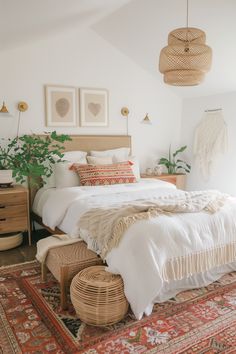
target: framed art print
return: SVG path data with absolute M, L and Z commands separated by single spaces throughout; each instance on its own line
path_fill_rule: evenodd
M 49 85 L 45 87 L 46 103 L 46 126 L 63 127 L 71 127 L 77 125 L 77 117 L 76 94 L 76 88 L 72 87 L 54 86 L 49 86 Z
M 101 127 L 108 126 L 108 91 L 105 89 L 90 89 L 80 88 L 80 125 L 83 127 Z

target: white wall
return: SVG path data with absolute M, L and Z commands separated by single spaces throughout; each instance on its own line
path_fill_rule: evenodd
M 54 129 L 45 127 L 44 84 L 54 84 L 81 87 L 87 87 L 108 88 L 110 96 L 109 112 L 110 120 L 109 127 L 103 128 L 57 128 L 58 132 L 78 134 L 126 134 L 126 123 L 120 112 L 121 107 L 128 106 L 131 112 L 130 117 L 130 133 L 133 138 L 133 151 L 141 160 L 141 165 L 143 170 L 149 165 L 153 164 L 154 160 L 166 152 L 170 143 L 177 145 L 179 139 L 181 119 L 181 100 L 166 87 L 130 59 L 120 52 L 90 29 L 75 30 L 69 31 L 16 48 L 0 53 L 0 100 L 4 99 L 15 118 L 0 118 L 0 137 L 14 135 L 16 131 L 16 105 L 18 101 L 25 100 L 29 105 L 29 110 L 22 116 L 21 133 L 40 133 Z M 153 124 L 152 126 L 146 126 L 139 123 L 148 111 Z
M 232 92 L 219 95 L 188 99 L 184 100 L 183 105 L 183 115 L 181 133 L 181 143 L 188 145 L 188 152 L 185 156 L 188 161 L 192 163 L 192 170 L 187 180 L 187 188 L 191 190 L 208 189 L 217 189 L 231 194 L 236 195 L 236 140 L 235 136 L 236 128 L 236 92 Z M 192 149 L 193 145 L 194 133 L 196 127 L 202 118 L 203 113 L 205 109 L 214 109 L 217 108 L 222 108 L 225 120 L 227 124 L 229 145 L 227 153 L 223 155 L 218 156 L 211 176 L 208 181 L 204 180 L 199 171 L 199 168 L 196 160 L 194 160 Z

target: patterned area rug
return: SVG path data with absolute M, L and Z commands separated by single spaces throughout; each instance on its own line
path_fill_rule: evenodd
M 232 273 L 225 276 L 218 281 L 204 288 L 183 292 L 165 303 L 156 305 L 151 316 L 144 318 L 140 321 L 136 321 L 130 312 L 123 321 L 115 325 L 104 328 L 89 326 L 81 322 L 76 316 L 72 306 L 66 311 L 61 311 L 59 304 L 59 289 L 58 284 L 52 276 L 47 283 L 42 283 L 40 279 L 40 268 L 37 262 L 31 262 L 0 269 L 0 353 L 4 354 L 21 353 L 50 353 L 65 354 L 78 353 L 95 354 L 162 353 L 172 354 L 183 353 L 202 353 L 206 354 L 223 353 L 236 353 L 236 273 Z

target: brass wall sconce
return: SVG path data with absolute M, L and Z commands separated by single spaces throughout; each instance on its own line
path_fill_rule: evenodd
M 20 123 L 21 117 L 21 113 L 23 113 L 27 111 L 28 109 L 28 104 L 26 102 L 22 101 L 20 101 L 17 106 L 18 112 L 19 112 L 18 115 L 17 133 L 17 138 L 19 135 Z
M 146 114 L 142 121 L 140 122 L 143 124 L 152 125 L 152 123 L 148 115 L 148 113 L 146 113 Z
M 20 112 L 24 112 L 28 110 L 28 104 L 26 102 L 22 101 L 20 101 L 17 105 L 17 110 Z M 5 102 L 4 100 L 2 106 L 0 110 L 0 115 L 6 115 L 10 117 L 14 117 L 13 116 L 9 111 L 5 103 Z
M 5 103 L 5 101 L 3 101 L 2 106 L 0 110 L 0 116 L 13 117 L 13 116 L 9 111 Z
M 18 111 L 23 112 L 24 112 L 28 110 L 28 104 L 26 102 L 22 101 L 20 101 L 17 106 L 18 110 Z
M 121 110 L 121 114 L 126 117 L 129 115 L 129 109 L 127 107 L 123 107 Z
M 126 130 L 128 136 L 129 134 L 129 114 L 130 112 L 128 108 L 127 107 L 123 107 L 121 110 L 121 113 L 124 118 L 126 118 Z M 152 123 L 148 115 L 148 113 L 146 113 L 146 114 L 142 121 L 141 122 L 142 124 L 151 125 L 152 125 Z
M 9 113 L 9 112 L 6 106 L 4 100 L 1 108 L 0 113 Z
M 19 101 L 17 105 L 18 114 L 17 131 L 17 135 L 16 135 L 18 138 L 19 134 L 20 125 L 21 113 L 22 113 L 28 110 L 28 104 L 26 102 L 22 101 Z M 3 100 L 2 108 L 1 106 L 0 112 L 0 116 L 14 117 L 14 115 L 10 113 L 4 101 Z

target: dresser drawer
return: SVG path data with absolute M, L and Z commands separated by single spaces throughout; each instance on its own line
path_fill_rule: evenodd
M 21 217 L 27 215 L 27 205 L 25 204 L 21 205 L 8 205 L 2 206 L 0 204 L 0 219 L 4 218 L 8 218 Z
M 5 194 L 5 193 L 0 195 L 0 208 L 5 206 L 12 205 L 17 205 L 26 204 L 27 202 L 27 193 L 22 192 L 20 193 L 11 193 Z
M 158 178 L 162 180 L 173 184 L 176 185 L 177 181 L 177 177 L 175 176 L 162 176 L 164 177 L 160 176 L 162 177 Z
M 11 217 L 13 218 L 7 217 L 0 217 L 0 233 L 5 233 L 9 232 L 22 231 L 27 230 L 28 226 L 27 221 L 27 216 L 22 216 L 24 217 Z

